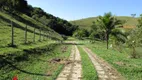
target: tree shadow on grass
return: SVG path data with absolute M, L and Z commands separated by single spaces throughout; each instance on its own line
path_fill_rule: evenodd
M 53 76 L 50 74 L 46 74 L 38 73 L 34 73 L 29 71 L 23 70 L 14 65 L 12 65 L 14 64 L 4 59 L 3 61 L 5 61 L 5 63 L 10 65 L 14 70 L 17 70 L 23 73 L 30 74 L 31 75 L 44 76 Z

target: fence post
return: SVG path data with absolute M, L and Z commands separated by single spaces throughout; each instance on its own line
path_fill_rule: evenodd
M 26 24 L 25 31 L 25 45 L 27 42 L 27 26 Z
M 40 34 L 39 41 L 41 41 L 41 27 L 40 29 L 40 33 L 39 36 Z
M 43 40 L 45 40 L 45 35 L 46 37 L 45 32 L 45 31 L 43 31 Z
M 36 28 L 34 26 L 34 31 L 33 42 L 35 42 L 35 32 Z
M 11 46 L 14 46 L 14 29 L 12 19 L 11 22 Z

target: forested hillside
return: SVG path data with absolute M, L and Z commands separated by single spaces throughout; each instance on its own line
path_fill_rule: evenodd
M 70 24 L 69 22 L 58 17 L 56 17 L 46 12 L 42 9 L 38 7 L 32 7 L 31 4 L 30 6 L 26 0 L 2 0 L 0 1 L 0 5 L 1 9 L 0 7 L 1 12 L 6 12 L 10 15 L 14 17 L 24 14 L 30 17 L 43 24 L 44 26 L 49 27 L 57 32 L 61 34 L 68 35 L 72 35 L 73 31 L 75 31 L 77 27 L 77 26 Z M 20 17 L 16 18 L 24 22 Z M 26 24 L 26 21 L 25 22 Z

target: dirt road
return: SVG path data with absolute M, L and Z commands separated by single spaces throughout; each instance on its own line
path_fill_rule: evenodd
M 62 71 L 59 75 L 56 80 L 81 80 L 82 74 L 81 75 L 82 72 L 81 59 L 79 51 L 76 45 L 73 45 L 70 57 L 69 58 L 70 63 L 69 63 L 66 65 L 65 66 Z
M 124 80 L 124 78 L 122 78 L 122 77 L 115 69 L 111 67 L 112 66 L 107 63 L 107 62 L 100 58 L 89 49 L 85 47 L 83 47 L 84 50 L 88 55 L 94 65 L 94 67 L 95 67 L 98 74 L 99 80 Z

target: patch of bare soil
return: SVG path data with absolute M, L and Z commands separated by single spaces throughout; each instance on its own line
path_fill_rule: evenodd
M 121 62 L 116 62 L 114 63 L 120 66 L 122 66 L 127 65 L 125 63 Z
M 68 59 L 58 58 L 53 58 L 55 59 L 51 59 L 49 62 L 53 64 L 62 64 L 67 65 L 72 63 L 75 62 Z
M 61 47 L 61 49 L 62 53 L 66 52 L 68 48 L 68 46 L 65 46 Z

